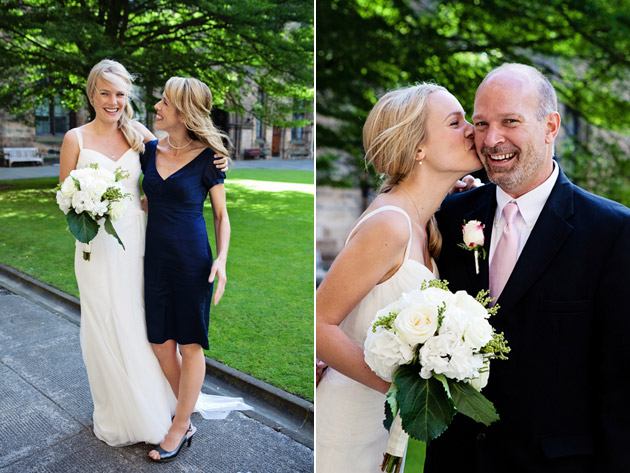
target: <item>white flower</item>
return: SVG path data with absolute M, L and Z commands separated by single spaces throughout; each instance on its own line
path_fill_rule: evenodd
M 490 342 L 493 336 L 493 329 L 487 319 L 480 317 L 471 317 L 464 331 L 464 339 L 474 350 L 478 351 Z
M 399 338 L 413 347 L 421 343 L 423 343 L 433 335 L 437 329 L 438 319 L 437 307 L 424 302 L 411 303 L 409 307 L 401 311 L 393 322 L 393 327 Z
M 76 191 L 72 198 L 72 206 L 77 214 L 86 211 L 91 212 L 94 207 L 93 197 L 88 193 L 84 191 Z
M 483 355 L 477 354 L 473 354 L 472 348 L 464 344 L 462 345 L 458 345 L 453 351 L 447 367 L 443 374 L 447 377 L 461 381 L 479 376 L 479 369 L 483 368 L 484 359 Z
M 468 294 L 464 291 L 457 291 L 452 302 L 460 309 L 472 314 L 477 314 L 485 318 L 490 317 L 485 307 L 479 302 L 474 298 Z
M 485 242 L 484 232 L 483 234 L 484 225 L 480 221 L 476 220 L 471 220 L 463 226 L 463 237 L 464 243 L 468 248 L 473 249 L 478 246 L 483 246 Z
M 71 197 L 65 196 L 61 190 L 56 192 L 56 198 L 59 208 L 67 215 L 69 211 L 72 206 L 72 201 Z
M 78 189 L 77 188 L 75 182 L 73 178 L 69 176 L 64 181 L 61 186 L 60 191 L 66 198 L 71 198 Z
M 414 355 L 414 351 L 408 344 L 404 342 L 394 333 L 379 325 L 374 333 L 370 326 L 364 345 L 365 360 L 369 367 L 380 377 L 384 380 L 391 382 L 396 371 L 400 365 L 405 364 L 412 360 Z
M 431 377 L 433 372 L 438 373 L 442 373 L 447 369 L 451 353 L 458 342 L 458 337 L 452 332 L 446 332 L 446 333 L 434 336 L 428 340 L 420 349 L 420 362 L 422 369 L 420 374 L 422 378 L 427 379 Z
M 123 200 L 112 202 L 110 208 L 109 215 L 112 221 L 115 221 L 121 218 L 124 214 L 127 208 L 127 203 L 128 205 L 127 199 L 121 199 Z

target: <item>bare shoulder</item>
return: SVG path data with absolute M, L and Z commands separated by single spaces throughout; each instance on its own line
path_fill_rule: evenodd
M 73 128 L 68 131 L 64 136 L 62 144 L 62 148 L 70 149 L 74 149 L 79 150 L 78 131 L 77 133 L 78 128 Z
M 357 243 L 382 249 L 387 249 L 394 252 L 406 248 L 410 235 L 409 222 L 407 217 L 403 214 L 397 211 L 387 209 L 369 217 L 360 224 L 353 233 L 350 241 L 356 240 Z

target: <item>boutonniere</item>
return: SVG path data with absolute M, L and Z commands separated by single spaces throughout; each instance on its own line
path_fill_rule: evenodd
M 458 246 L 466 250 L 474 252 L 476 274 L 479 274 L 478 256 L 481 251 L 482 258 L 486 259 L 486 251 L 483 247 L 485 240 L 483 230 L 485 226 L 479 220 L 471 220 L 467 224 L 465 220 L 462 227 L 463 231 L 463 243 L 460 243 Z

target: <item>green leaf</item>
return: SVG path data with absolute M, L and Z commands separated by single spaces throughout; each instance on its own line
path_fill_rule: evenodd
M 83 243 L 89 243 L 97 235 L 99 227 L 98 223 L 94 219 L 88 212 L 82 212 L 78 214 L 71 208 L 66 216 L 66 220 L 70 231 L 77 240 Z
M 500 419 L 492 403 L 469 384 L 464 382 L 448 380 L 448 383 L 453 401 L 458 412 L 467 416 L 476 421 L 487 426 Z
M 436 438 L 444 432 L 452 420 L 455 413 L 455 407 L 453 403 L 448 397 L 442 383 L 433 377 L 427 380 L 420 377 L 417 366 L 404 365 L 396 373 L 394 379 L 399 391 L 397 396 L 403 428 L 411 437 L 426 443 Z
M 122 241 L 118 235 L 109 218 L 105 219 L 104 227 L 107 233 L 115 237 L 118 241 L 121 246 L 125 249 L 125 247 Z
M 390 430 L 392 424 L 396 414 L 398 413 L 399 408 L 397 399 L 398 389 L 397 385 L 392 382 L 388 391 L 386 394 L 385 411 L 385 418 L 383 424 L 387 430 Z

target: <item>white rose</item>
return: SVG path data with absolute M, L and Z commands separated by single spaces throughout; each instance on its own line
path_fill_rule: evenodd
M 423 291 L 425 299 L 427 303 L 436 307 L 442 306 L 445 302 L 448 307 L 453 299 L 453 295 L 450 291 L 434 287 L 429 287 Z
M 423 343 L 436 333 L 438 321 L 437 312 L 437 307 L 426 303 L 416 302 L 400 312 L 394 321 L 393 327 L 400 339 L 414 347 L 419 344 Z
M 452 302 L 455 306 L 468 313 L 473 314 L 477 314 L 485 318 L 490 317 L 485 307 L 479 302 L 474 298 L 464 291 L 457 291 L 454 296 Z
M 74 179 L 71 177 L 67 177 L 62 184 L 61 188 L 60 189 L 61 194 L 68 198 L 71 198 L 78 189 L 77 188 Z
M 57 191 L 56 195 L 56 199 L 59 207 L 64 213 L 64 214 L 68 214 L 69 211 L 72 206 L 72 199 L 69 197 L 63 194 L 62 191 Z
M 407 363 L 413 359 L 414 351 L 411 347 L 392 332 L 382 327 L 378 327 L 375 332 L 370 327 L 364 345 L 364 350 L 365 360 L 369 367 L 380 377 L 384 380 L 391 382 L 396 371 L 400 365 Z
M 484 232 L 483 234 L 484 225 L 480 221 L 476 220 L 472 220 L 463 225 L 463 237 L 464 243 L 467 247 L 472 248 L 476 246 L 483 246 L 485 241 Z
M 121 218 L 124 214 L 127 208 L 127 199 L 123 199 L 119 201 L 112 202 L 110 206 L 109 215 L 112 221 L 115 221 Z
M 471 347 L 477 351 L 479 350 L 491 341 L 493 336 L 493 329 L 487 319 L 479 316 L 475 316 L 470 318 L 464 330 L 464 339 Z

